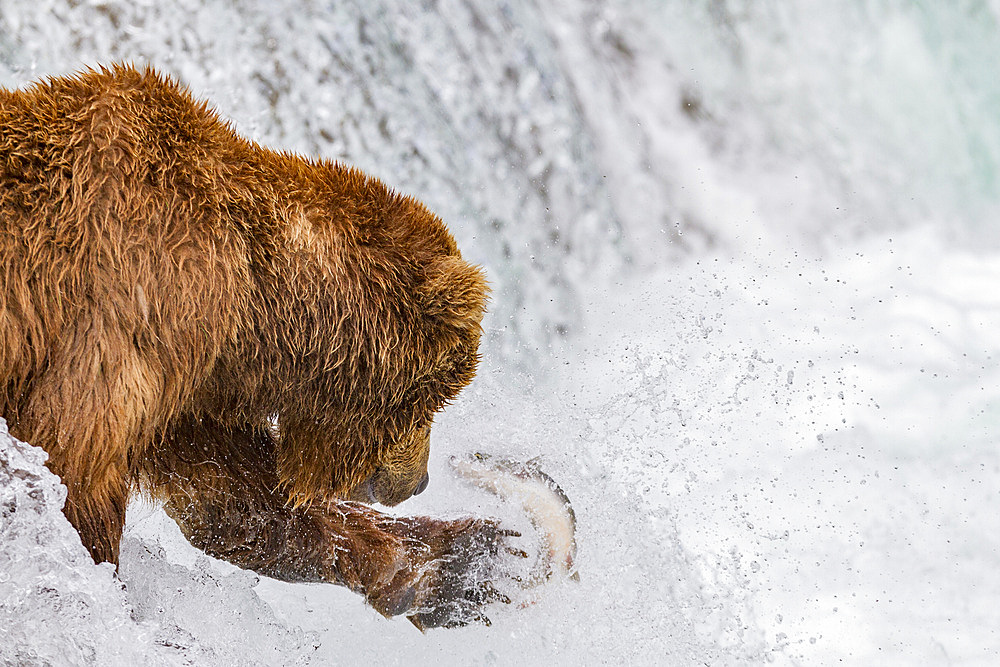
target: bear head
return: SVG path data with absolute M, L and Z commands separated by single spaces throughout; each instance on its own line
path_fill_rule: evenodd
M 274 326 L 288 328 L 289 376 L 299 378 L 297 391 L 287 394 L 279 411 L 281 438 L 290 441 L 279 449 L 279 473 L 293 500 L 307 502 L 329 493 L 352 500 L 395 505 L 426 487 L 431 425 L 435 414 L 458 395 L 475 374 L 488 288 L 482 271 L 464 260 L 445 224 L 418 201 L 391 191 L 378 181 L 354 169 L 333 165 L 326 167 L 334 178 L 285 228 L 285 247 L 288 259 L 283 281 L 292 297 L 279 299 Z

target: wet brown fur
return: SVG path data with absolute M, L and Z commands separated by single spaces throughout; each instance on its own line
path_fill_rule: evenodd
M 0 90 L 0 411 L 17 437 L 45 448 L 69 491 L 65 512 L 96 560 L 116 561 L 127 499 L 137 489 L 162 499 L 191 542 L 214 555 L 282 579 L 339 582 L 363 593 L 384 614 L 423 609 L 425 625 L 450 624 L 455 618 L 427 611 L 450 603 L 438 562 L 468 559 L 449 557 L 460 547 L 495 551 L 496 527 L 491 522 L 394 519 L 349 501 L 368 480 L 379 501 L 392 505 L 410 496 L 425 474 L 432 416 L 470 381 L 475 371 L 486 287 L 480 271 L 463 261 L 448 230 L 424 205 L 347 166 L 270 151 L 245 140 L 178 84 L 150 70 L 120 65 L 39 82 L 24 90 Z

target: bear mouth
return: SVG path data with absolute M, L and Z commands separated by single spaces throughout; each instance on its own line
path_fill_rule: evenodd
M 351 501 L 372 505 L 378 502 L 375 494 L 374 481 L 374 474 L 358 485 L 347 495 L 347 499 Z
M 374 475 L 372 475 L 360 485 L 360 490 L 365 502 L 371 504 L 377 502 L 374 485 Z
M 379 504 L 389 507 L 397 505 L 412 497 L 420 494 L 427 488 L 429 481 L 429 475 L 425 473 L 412 489 L 401 492 L 399 488 L 385 484 L 384 471 L 378 470 L 348 493 L 346 498 L 351 501 L 367 504 Z

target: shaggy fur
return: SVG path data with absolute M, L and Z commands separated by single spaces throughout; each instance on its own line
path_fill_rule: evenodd
M 425 484 L 432 416 L 470 381 L 475 371 L 486 288 L 480 270 L 463 261 L 448 230 L 425 206 L 348 167 L 270 151 L 238 137 L 213 111 L 167 77 L 123 65 L 44 81 L 24 90 L 0 91 L 0 411 L 16 436 L 45 448 L 69 491 L 65 512 L 96 560 L 116 562 L 128 494 L 139 489 L 161 499 L 193 544 L 218 557 L 288 581 L 334 581 L 360 592 L 385 615 L 408 612 L 419 626 L 466 621 L 493 592 L 487 583 L 466 580 L 476 557 L 494 561 L 504 538 L 494 522 L 477 520 L 392 519 L 348 499 L 396 504 Z

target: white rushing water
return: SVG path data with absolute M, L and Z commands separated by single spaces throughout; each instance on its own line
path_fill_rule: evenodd
M 64 494 L 36 449 L 0 435 L 0 663 L 21 664 L 592 664 L 995 664 L 1000 658 L 1000 512 L 1000 337 L 1000 82 L 1000 6 L 995 2 L 590 2 L 298 2 L 42 2 L 0 2 L 0 84 L 11 86 L 116 58 L 149 62 L 184 79 L 242 131 L 264 144 L 351 161 L 425 201 L 449 223 L 466 255 L 485 266 L 495 287 L 481 377 L 436 423 L 429 490 L 399 508 L 409 513 L 490 513 L 528 530 L 519 512 L 457 482 L 444 464 L 450 454 L 481 450 L 540 460 L 574 502 L 581 582 L 552 582 L 531 605 L 492 610 L 493 626 L 419 633 L 404 620 L 385 620 L 348 592 L 331 586 L 283 584 L 237 570 L 194 551 L 160 509 L 137 503 L 131 509 L 119 571 L 92 564 L 59 510 Z

